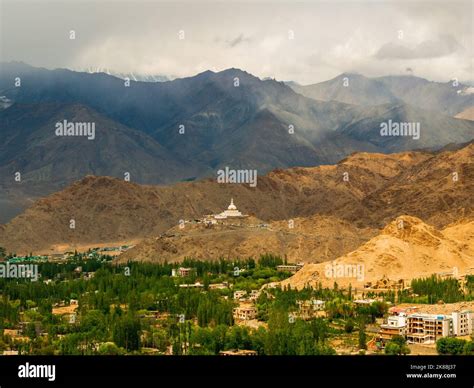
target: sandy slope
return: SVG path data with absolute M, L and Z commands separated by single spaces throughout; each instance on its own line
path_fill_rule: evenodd
M 367 282 L 375 282 L 385 276 L 390 280 L 409 279 L 425 276 L 435 273 L 452 271 L 455 266 L 461 274 L 468 272 L 470 268 L 474 268 L 474 219 L 464 219 L 440 231 L 426 224 L 418 218 L 409 216 L 400 216 L 384 228 L 381 233 L 364 244 L 354 251 L 340 257 L 330 264 L 340 265 L 363 265 L 364 271 L 363 280 L 348 276 L 336 277 L 327 277 L 326 264 L 309 264 L 291 278 L 286 280 L 281 284 L 301 288 L 306 284 L 317 285 L 319 281 L 325 286 L 332 286 L 335 281 L 342 286 L 352 285 L 359 288 Z

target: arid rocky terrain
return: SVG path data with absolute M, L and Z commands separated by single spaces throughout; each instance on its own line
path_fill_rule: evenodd
M 437 274 L 458 272 L 459 274 L 474 273 L 474 218 L 464 219 L 441 230 L 428 225 L 416 217 L 406 216 L 400 216 L 385 227 L 379 234 L 368 241 L 355 250 L 338 258 L 330 263 L 333 268 L 344 270 L 353 266 L 363 266 L 363 276 L 359 278 L 355 276 L 337 276 L 337 272 L 326 272 L 328 263 L 314 264 L 305 265 L 300 271 L 290 278 L 281 283 L 296 288 L 302 288 L 306 285 L 316 286 L 320 283 L 324 286 L 332 286 L 336 281 L 339 285 L 347 287 L 351 283 L 353 287 L 362 288 L 367 282 L 374 284 L 384 278 L 390 282 L 394 282 Z
M 187 257 L 215 259 L 219 257 L 249 257 L 268 252 L 285 256 L 291 261 L 320 262 L 338 258 L 368 260 L 370 255 L 376 262 L 369 264 L 384 269 L 394 256 L 400 255 L 411 262 L 421 260 L 432 266 L 439 259 L 439 269 L 451 267 L 456 263 L 461 267 L 472 253 L 468 249 L 472 223 L 467 222 L 473 214 L 474 143 L 458 149 L 435 153 L 413 151 L 396 154 L 356 153 L 334 165 L 276 170 L 258 179 L 257 187 L 239 184 L 220 184 L 210 179 L 164 186 L 140 185 L 108 177 L 88 176 L 63 190 L 40 200 L 0 229 L 0 244 L 10 251 L 24 254 L 32 252 L 49 253 L 69 244 L 74 247 L 120 241 L 137 241 L 137 245 L 119 260 L 162 260 L 175 261 Z M 193 222 L 208 214 L 217 214 L 227 207 L 230 198 L 234 198 L 240 210 L 251 217 L 239 227 L 228 224 L 209 227 Z M 391 226 L 399 217 L 405 217 L 408 230 L 417 231 L 406 242 Z M 433 239 L 435 248 L 424 249 L 426 241 Z M 188 220 L 183 229 L 178 228 L 180 220 Z M 399 265 L 392 265 L 390 270 L 400 272 Z M 75 221 L 75 228 L 70 228 L 71 219 Z

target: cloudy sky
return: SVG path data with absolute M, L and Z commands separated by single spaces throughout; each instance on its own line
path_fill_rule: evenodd
M 223 1 L 215 2 L 192 0 L 171 3 L 144 1 L 88 1 L 74 0 L 50 2 L 44 1 L 0 0 L 0 30 L 1 34 L 0 57 L 2 61 L 16 60 L 48 68 L 64 67 L 78 70 L 90 68 L 105 68 L 117 72 L 156 74 L 179 77 L 190 76 L 208 69 L 217 71 L 232 67 L 240 68 L 260 77 L 273 77 L 279 80 L 292 80 L 304 84 L 319 82 L 332 78 L 343 72 L 356 72 L 369 76 L 411 73 L 431 80 L 446 81 L 456 78 L 465 82 L 473 82 L 473 27 L 474 13 L 471 1 L 330 1 L 279 1 L 241 2 Z M 70 39 L 70 30 L 75 30 L 75 39 Z

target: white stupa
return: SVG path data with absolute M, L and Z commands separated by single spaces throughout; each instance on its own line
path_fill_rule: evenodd
M 215 219 L 223 219 L 232 218 L 245 217 L 237 208 L 234 204 L 233 199 L 233 198 L 231 198 L 231 202 L 227 209 L 223 212 L 214 216 Z

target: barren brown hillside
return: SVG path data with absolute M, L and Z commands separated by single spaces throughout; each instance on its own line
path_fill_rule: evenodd
M 358 228 L 380 228 L 400 214 L 414 215 L 439 227 L 471 214 L 473 210 L 474 145 L 470 144 L 462 149 L 435 154 L 424 152 L 409 152 L 385 155 L 381 154 L 359 153 L 350 156 L 336 165 L 278 170 L 258 178 L 257 188 L 242 184 L 219 184 L 213 179 L 162 186 L 144 186 L 108 177 L 88 176 L 65 189 L 36 202 L 27 210 L 0 229 L 0 245 L 13 252 L 22 253 L 45 251 L 58 244 L 91 244 L 154 237 L 178 224 L 179 220 L 198 218 L 205 214 L 217 213 L 226 208 L 230 198 L 234 198 L 240 210 L 266 222 L 281 221 L 286 224 L 289 219 L 309 217 L 313 215 L 330 216 L 348 221 Z M 454 183 L 450 177 L 457 171 L 459 179 Z M 70 220 L 75 220 L 75 229 L 70 228 Z M 343 252 L 335 248 L 334 255 Z M 338 232 L 334 232 L 334 238 L 338 239 Z M 333 232 L 321 234 L 328 237 Z
M 373 238 L 354 251 L 342 256 L 330 263 L 337 268 L 347 268 L 351 266 L 364 265 L 363 280 L 352 276 L 341 276 L 331 277 L 326 275 L 327 264 L 308 264 L 296 274 L 281 284 L 302 289 L 306 284 L 315 286 L 320 282 L 325 286 L 332 286 L 335 281 L 342 286 L 352 285 L 361 289 L 367 281 L 374 283 L 385 277 L 392 281 L 396 281 L 402 279 L 407 280 L 417 277 L 428 276 L 435 273 L 452 272 L 455 267 L 460 274 L 472 271 L 474 267 L 474 219 L 465 219 L 440 231 L 426 224 L 416 217 L 402 216 L 394 220 L 383 229 L 379 235 Z
M 406 214 L 418 217 L 430 224 L 441 227 L 460 218 L 473 215 L 474 209 L 474 142 L 459 150 L 442 152 L 433 157 L 424 160 L 399 174 L 381 189 L 371 192 L 362 202 L 361 206 L 370 212 L 373 220 L 380 222 L 381 227 L 399 215 Z M 350 205 L 346 211 L 351 212 Z
M 287 257 L 290 262 L 320 262 L 333 259 L 356 248 L 376 234 L 376 230 L 368 228 L 359 229 L 347 222 L 330 216 L 312 216 L 305 218 L 297 218 L 292 220 L 291 227 L 288 221 L 276 221 L 265 225 L 259 220 L 254 218 L 238 223 L 233 222 L 221 225 L 206 226 L 202 224 L 186 224 L 182 229 L 177 226 L 158 236 L 146 239 L 130 250 L 122 254 L 119 258 L 120 263 L 130 260 L 149 261 L 178 261 L 188 257 L 200 259 L 237 258 L 259 257 L 260 254 L 271 253 Z

